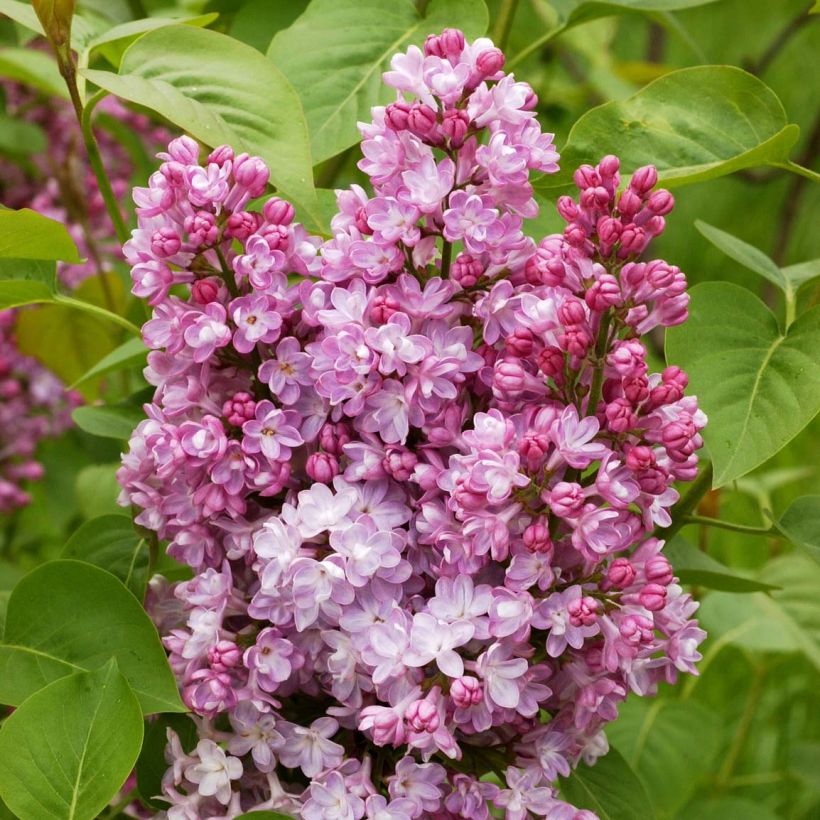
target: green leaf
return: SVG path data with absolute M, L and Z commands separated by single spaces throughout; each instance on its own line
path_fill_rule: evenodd
M 7 590 L 0 590 L 0 639 L 2 639 L 5 626 L 5 622 L 8 603 L 8 600 L 10 596 L 10 592 Z
M 159 809 L 167 808 L 168 802 L 157 798 L 162 792 L 162 779 L 168 768 L 164 755 L 167 742 L 167 729 L 171 728 L 179 736 L 181 745 L 184 751 L 189 752 L 195 747 L 198 739 L 196 724 L 186 715 L 158 715 L 145 722 L 145 732 L 143 744 L 136 765 L 137 788 L 143 801 L 154 808 Z
M 13 117 L 0 112 L 0 153 L 11 155 L 18 158 L 42 152 L 46 150 L 48 143 L 45 133 L 38 125 Z
M 0 0 L 0 14 L 4 14 L 16 22 L 37 33 L 43 35 L 44 31 L 36 14 L 30 3 L 17 0 Z
M 811 280 L 820 277 L 820 258 L 818 258 L 786 267 L 781 270 L 784 276 L 797 288 Z
M 801 431 L 820 409 L 820 372 L 815 361 L 820 344 L 820 308 L 815 308 L 801 315 L 784 334 L 780 332 L 776 318 L 756 296 L 743 287 L 723 282 L 699 284 L 691 290 L 690 318 L 682 325 L 668 330 L 666 336 L 667 361 L 686 369 L 690 379 L 690 388 L 710 421 L 702 433 L 714 464 L 714 486 L 719 487 L 749 472 L 776 453 Z
M 185 711 L 157 632 L 141 605 L 117 578 L 100 568 L 75 560 L 55 560 L 37 567 L 16 585 L 9 600 L 4 640 L 0 647 L 0 703 L 17 706 L 27 697 L 50 682 L 74 672 L 97 669 L 115 656 L 123 674 L 135 692 L 145 713 Z
M 105 406 L 82 406 L 75 409 L 72 414 L 72 418 L 79 428 L 90 434 L 102 437 L 123 440 L 129 439 L 134 429 L 144 418 L 144 414 L 139 408 L 131 406 L 103 405 Z
M 309 0 L 292 0 L 286 3 L 272 3 L 268 0 L 250 0 L 242 5 L 235 15 L 229 32 L 232 37 L 253 47 L 262 53 L 266 53 L 275 34 L 291 25 L 307 8 Z
M 90 379 L 99 377 L 131 368 L 145 365 L 148 350 L 140 338 L 131 338 L 105 356 L 75 381 L 73 387 Z
M 558 14 L 559 22 L 566 28 L 601 17 L 630 12 L 666 12 L 680 10 L 708 4 L 717 0 L 550 0 L 550 4 Z
M 113 660 L 96 671 L 73 674 L 56 681 L 32 695 L 4 722 L 0 731 L 0 795 L 21 820 L 92 820 L 102 811 L 120 789 L 137 759 L 143 736 L 142 718 L 138 701 Z
M 433 0 L 428 4 L 426 16 L 422 18 L 411 0 L 314 0 L 293 25 L 277 34 L 272 41 L 268 55 L 288 78 L 301 97 L 309 128 L 314 161 L 320 162 L 339 153 L 359 140 L 357 121 L 369 121 L 371 107 L 395 99 L 395 91 L 382 83 L 382 72 L 388 68 L 391 57 L 412 44 L 421 44 L 430 32 L 438 32 L 448 26 L 462 29 L 470 40 L 486 31 L 488 16 L 483 0 Z
M 677 816 L 679 820 L 723 820 L 773 820 L 778 820 L 778 816 L 765 806 L 739 797 L 730 796 L 720 798 L 700 799 L 691 803 Z
M 253 48 L 214 31 L 183 26 L 168 26 L 146 34 L 130 46 L 123 57 L 119 75 L 90 69 L 83 72 L 87 78 L 107 91 L 155 111 L 210 147 L 226 143 L 237 149 L 261 156 L 269 166 L 272 182 L 313 217 L 315 201 L 309 140 L 304 115 L 296 92 L 271 62 Z
M 36 310 L 22 312 L 17 319 L 17 335 L 18 345 L 22 352 L 34 356 L 60 377 L 66 383 L 71 384 L 88 371 L 91 366 L 114 348 L 118 340 L 116 332 L 110 323 L 61 304 L 50 304 Z M 95 385 L 87 382 L 81 390 L 88 399 L 95 396 Z M 0 294 L 4 285 L 9 283 L 0 283 Z
M 737 596 L 721 592 L 710 593 L 704 599 L 698 612 L 698 618 L 704 628 L 716 638 L 752 651 L 780 653 L 801 652 L 820 671 L 820 599 L 816 591 L 820 588 L 820 567 L 810 559 L 800 554 L 792 553 L 778 558 L 766 565 L 759 575 L 767 581 L 783 588 L 770 594 L 759 593 L 743 596 Z
M 84 518 L 91 519 L 109 514 L 122 514 L 121 508 L 117 505 L 116 500 L 120 490 L 116 477 L 120 464 L 118 462 L 107 464 L 92 464 L 82 469 L 77 475 L 75 485 L 75 492 L 80 510 Z
M 0 257 L 18 259 L 59 260 L 78 265 L 83 261 L 72 238 L 63 224 L 29 209 L 19 210 L 0 210 Z
M 37 89 L 48 95 L 68 99 L 69 95 L 65 83 L 60 75 L 55 61 L 49 54 L 29 48 L 8 47 L 0 49 L 0 76 L 16 81 Z M 34 153 L 33 149 L 28 149 L 28 153 Z
M 769 584 L 737 574 L 731 569 L 696 547 L 680 535 L 676 535 L 664 548 L 664 555 L 669 559 L 675 574 L 684 583 L 729 592 L 742 593 L 771 590 L 777 588 Z
M 137 533 L 130 517 L 123 515 L 107 515 L 85 522 L 72 534 L 63 547 L 60 557 L 66 559 L 77 559 L 94 565 L 115 575 L 133 594 L 141 602 L 144 598 L 149 561 L 148 541 Z
M 709 774 L 722 743 L 722 725 L 719 717 L 709 709 L 694 702 L 684 703 L 661 699 L 631 698 L 619 707 L 619 718 L 607 727 L 606 732 L 611 744 L 618 749 L 643 783 L 659 817 L 669 817 L 688 800 L 699 779 Z
M 567 144 L 562 151 L 561 173 L 541 177 L 535 184 L 541 189 L 564 188 L 571 184 L 573 171 L 582 163 L 595 163 L 606 154 L 619 154 L 624 174 L 650 163 L 656 165 L 662 183 L 668 187 L 711 179 L 749 167 L 784 164 L 799 135 L 799 127 L 788 123 L 782 104 L 772 90 L 751 74 L 733 66 L 700 66 L 671 72 L 650 83 L 628 99 L 606 103 L 586 113 L 572 127 Z
M 595 812 L 601 820 L 652 820 L 656 817 L 645 790 L 637 776 L 621 754 L 614 748 L 590 767 L 580 762 L 567 779 L 561 779 L 560 786 L 562 796 L 577 807 L 589 809 Z
M 816 561 L 820 562 L 820 496 L 816 495 L 799 497 L 792 502 L 776 524 L 777 528 L 792 542 L 803 549 L 811 557 Z
M 729 234 L 700 220 L 696 220 L 695 225 L 697 229 L 703 236 L 727 255 L 743 266 L 763 277 L 784 291 L 790 291 L 790 284 L 774 261 L 764 253 L 755 247 Z
M 150 31 L 173 25 L 187 25 L 197 27 L 205 27 L 218 18 L 218 13 L 209 13 L 200 15 L 174 18 L 166 17 L 151 17 L 134 20 L 116 25 L 93 38 L 86 45 L 83 64 L 87 65 L 91 55 L 97 50 L 114 66 L 118 69 L 124 52 L 128 46 L 141 36 Z
M 0 280 L 0 310 L 3 310 L 30 304 L 46 303 L 52 300 L 53 296 L 51 288 L 43 282 L 18 280 Z

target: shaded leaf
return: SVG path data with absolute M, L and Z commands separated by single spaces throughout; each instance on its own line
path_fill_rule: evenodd
M 711 589 L 740 593 L 771 590 L 777 588 L 769 584 L 737 574 L 730 568 L 715 559 L 707 553 L 700 550 L 682 536 L 677 535 L 664 548 L 664 555 L 669 559 L 675 574 L 683 583 L 701 586 Z
M 29 48 L 8 47 L 0 49 L 0 76 L 19 82 L 43 92 L 48 95 L 68 99 L 68 93 L 65 83 L 60 75 L 55 61 L 49 54 Z M 33 149 L 29 148 L 28 153 L 34 153 Z
M 816 364 L 816 352 L 820 346 L 820 307 L 802 314 L 782 335 L 775 316 L 756 296 L 746 289 L 729 283 L 715 282 L 697 285 L 691 292 L 690 315 L 686 324 L 668 329 L 666 336 L 667 361 L 686 369 L 690 379 L 690 388 L 710 420 L 703 435 L 714 464 L 714 486 L 719 487 L 751 471 L 785 446 L 820 411 L 820 372 Z
M 805 551 L 811 557 L 816 561 L 820 562 L 820 496 L 815 495 L 801 497 L 792 502 L 776 524 L 777 528 L 790 540 Z
M 626 100 L 609 102 L 586 113 L 572 127 L 567 144 L 562 151 L 561 172 L 541 177 L 535 184 L 544 190 L 571 185 L 574 168 L 583 163 L 595 163 L 605 154 L 619 154 L 625 174 L 647 164 L 656 164 L 663 185 L 670 186 L 707 180 L 750 167 L 784 164 L 799 135 L 799 127 L 787 122 L 785 111 L 775 93 L 753 75 L 732 66 L 700 66 L 671 72 L 657 79 Z
M 594 811 L 601 820 L 652 820 L 655 815 L 643 785 L 622 755 L 616 749 L 610 749 L 609 753 L 598 759 L 592 767 L 580 762 L 567 778 L 560 779 L 560 789 L 563 797 L 576 806 Z
M 789 266 L 782 269 L 784 276 L 797 288 L 811 280 L 820 277 L 820 259 L 815 259 Z
M 307 8 L 310 0 L 292 0 L 286 3 L 272 3 L 268 0 L 250 0 L 242 5 L 235 15 L 229 32 L 231 36 L 255 48 L 264 54 L 268 49 L 275 34 L 291 25 Z
M 18 259 L 59 260 L 75 264 L 83 261 L 72 238 L 62 223 L 44 216 L 30 209 L 0 210 L 0 257 Z
M 138 702 L 114 660 L 95 671 L 75 673 L 56 681 L 33 694 L 4 722 L 0 731 L 0 792 L 8 805 L 21 820 L 92 820 L 110 801 L 121 787 L 138 757 L 143 735 L 142 716 Z
M 85 467 L 76 475 L 75 490 L 79 507 L 84 518 L 91 519 L 109 514 L 122 514 L 121 508 L 117 505 L 116 500 L 120 490 L 116 477 L 116 473 L 120 466 L 119 462 L 108 464 L 95 464 Z
M 765 806 L 739 797 L 729 796 L 720 798 L 696 800 L 691 803 L 678 816 L 679 820 L 691 820 L 695 818 L 699 820 L 732 820 L 736 818 L 744 820 L 777 820 L 778 816 Z
M 192 751 L 198 740 L 196 724 L 188 717 L 184 715 L 171 714 L 157 716 L 146 720 L 143 744 L 135 767 L 138 791 L 143 801 L 154 808 L 159 809 L 167 808 L 168 802 L 157 798 L 162 792 L 162 780 L 168 768 L 164 754 L 167 743 L 167 729 L 171 728 L 178 735 L 182 749 L 186 752 Z
M 82 406 L 75 409 L 72 414 L 72 418 L 79 428 L 86 432 L 97 436 L 122 440 L 128 440 L 135 427 L 144 419 L 145 415 L 138 407 L 128 406 L 105 405 L 103 406 Z
M 149 553 L 147 541 L 137 533 L 130 517 L 123 515 L 106 515 L 86 522 L 72 534 L 63 547 L 60 558 L 75 559 L 92 564 L 113 574 L 130 590 L 139 601 L 143 600 L 147 579 Z
M 92 367 L 76 380 L 74 386 L 88 380 L 130 368 L 145 365 L 148 350 L 140 338 L 132 338 L 123 343 L 101 359 Z
M 97 669 L 113 657 L 136 694 L 145 713 L 185 711 L 155 627 L 136 599 L 117 578 L 102 569 L 76 560 L 58 560 L 46 563 L 31 572 L 16 585 L 10 596 L 3 642 L 0 646 L 0 702 L 17 706 L 27 697 L 49 683 L 77 671 Z
M 49 286 L 41 282 L 34 281 L 2 280 L 0 284 L 0 310 L 31 304 L 46 303 L 52 300 L 53 294 Z
M 314 0 L 292 26 L 276 34 L 267 54 L 288 78 L 300 96 L 308 123 L 314 162 L 322 162 L 360 140 L 356 122 L 370 120 L 370 107 L 394 100 L 396 92 L 383 84 L 382 75 L 394 54 L 406 50 L 409 45 L 422 43 L 428 34 L 449 27 L 461 28 L 470 39 L 483 34 L 487 26 L 488 16 L 483 0 L 432 0 L 427 7 L 426 17 L 421 17 L 410 0 Z
M 660 699 L 631 698 L 619 707 L 619 718 L 607 727 L 606 732 L 611 744 L 618 749 L 643 783 L 659 817 L 669 817 L 689 799 L 699 780 L 710 772 L 722 742 L 722 726 L 719 717 L 705 706 L 691 702 L 684 703 Z
M 816 592 L 820 587 L 820 567 L 810 559 L 798 554 L 790 554 L 778 558 L 768 564 L 759 574 L 765 581 L 783 588 L 770 594 L 759 593 L 743 596 L 737 596 L 715 591 L 704 598 L 697 616 L 703 627 L 715 637 L 752 651 L 781 653 L 800 652 L 820 671 L 820 598 Z

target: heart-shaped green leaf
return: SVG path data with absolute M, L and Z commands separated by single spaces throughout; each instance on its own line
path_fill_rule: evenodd
M 113 659 L 97 670 L 68 675 L 37 691 L 3 722 L 0 732 L 0 795 L 20 820 L 92 820 L 102 811 L 122 786 L 139 754 L 143 735 L 143 721 L 138 701 Z
M 3 642 L 0 646 L 0 702 L 17 707 L 27 697 L 49 683 L 72 673 L 97 669 L 114 657 L 121 671 L 135 692 L 145 713 L 185 711 L 156 629 L 138 601 L 113 574 L 74 559 L 47 562 L 31 572 L 15 586 L 9 600 Z
M 728 283 L 714 282 L 699 285 L 692 289 L 689 321 L 666 332 L 666 360 L 685 369 L 690 379 L 690 388 L 710 420 L 703 434 L 714 465 L 714 486 L 719 487 L 751 471 L 785 446 L 820 411 L 820 370 L 817 366 L 817 351 L 820 347 L 820 308 L 814 308 L 801 316 L 782 334 L 772 312 L 748 289 Z
M 157 112 L 207 145 L 231 144 L 235 150 L 260 155 L 269 166 L 272 182 L 302 207 L 312 219 L 315 215 L 315 194 L 312 177 L 312 162 L 307 128 L 299 97 L 279 70 L 255 49 L 217 32 L 186 26 L 166 26 L 141 36 L 124 54 L 118 74 L 96 70 L 84 70 L 84 76 L 105 90 Z
M 74 264 L 82 262 L 76 246 L 64 224 L 29 209 L 14 210 L 0 209 L 0 258 L 47 260 L 59 260 Z
M 120 579 L 140 602 L 144 597 L 149 559 L 148 541 L 137 533 L 130 518 L 124 515 L 106 515 L 87 521 L 74 532 L 65 544 L 61 552 L 61 558 L 81 560 L 106 570 Z
M 567 144 L 561 152 L 561 172 L 541 177 L 535 184 L 542 190 L 564 188 L 571 184 L 573 170 L 583 163 L 595 163 L 605 154 L 619 154 L 626 174 L 645 164 L 656 164 L 662 183 L 667 187 L 711 179 L 749 167 L 785 164 L 799 133 L 799 127 L 788 122 L 781 102 L 771 89 L 751 74 L 732 66 L 700 66 L 671 72 L 650 83 L 628 99 L 606 103 L 586 113 L 572 127 Z
M 451 27 L 462 29 L 469 38 L 480 36 L 486 30 L 488 18 L 484 0 L 432 0 L 427 7 L 426 16 L 420 16 L 414 3 L 409 0 L 312 0 L 306 11 L 288 28 L 278 33 L 272 41 L 268 55 L 290 81 L 301 97 L 309 127 L 314 161 L 319 162 L 335 155 L 359 140 L 357 121 L 369 121 L 371 107 L 395 99 L 395 91 L 382 83 L 382 72 L 388 68 L 391 57 L 412 44 L 421 44 L 427 35 Z

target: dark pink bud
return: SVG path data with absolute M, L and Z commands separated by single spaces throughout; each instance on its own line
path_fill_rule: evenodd
M 184 223 L 184 229 L 188 233 L 191 242 L 198 245 L 211 245 L 215 243 L 218 235 L 218 230 L 214 215 L 205 211 L 199 211 L 194 214 L 186 217 Z
M 213 163 L 221 167 L 228 162 L 231 162 L 234 158 L 234 150 L 228 145 L 222 145 L 213 150 L 208 157 L 208 164 Z M 191 160 L 191 162 L 195 162 L 195 160 Z
M 462 146 L 468 132 L 470 124 L 470 118 L 466 111 L 462 110 L 449 110 L 444 113 L 441 126 L 441 133 L 450 141 L 451 147 L 458 148 Z
M 576 516 L 581 512 L 584 502 L 584 491 L 580 484 L 562 481 L 558 483 L 546 494 L 544 499 L 555 515 L 564 518 L 571 518 Z
M 655 583 L 650 583 L 643 587 L 639 594 L 640 604 L 647 609 L 654 612 L 659 611 L 665 607 L 667 591 L 665 587 Z
M 463 676 L 452 681 L 449 694 L 456 706 L 460 708 L 464 708 L 481 703 L 483 699 L 483 691 L 481 683 L 477 678 L 469 676 Z
M 647 202 L 647 207 L 651 212 L 657 216 L 664 216 L 673 210 L 674 206 L 674 197 L 666 189 L 661 189 L 651 194 Z M 653 231 L 654 234 L 660 231 Z
M 385 457 L 382 462 L 382 466 L 387 474 L 397 481 L 405 482 L 409 480 L 413 473 L 418 462 L 417 455 L 405 447 L 401 446 L 391 446 L 387 448 Z
M 642 197 L 650 191 L 657 184 L 658 176 L 656 168 L 652 165 L 648 165 L 637 169 L 634 173 L 630 182 L 630 188 Z
M 282 225 L 286 226 L 291 224 L 294 218 L 295 212 L 292 204 L 278 197 L 272 197 L 263 205 L 263 214 L 265 221 L 274 225 Z
M 407 708 L 404 716 L 410 728 L 417 732 L 434 732 L 439 728 L 440 722 L 440 718 L 435 704 L 426 698 L 421 700 L 417 700 L 411 703 Z
M 392 103 L 385 108 L 385 120 L 390 127 L 397 131 L 405 130 L 408 126 L 408 119 L 411 108 L 410 104 L 400 101 L 401 102 Z
M 624 398 L 617 398 L 606 405 L 605 412 L 608 428 L 614 432 L 619 433 L 623 433 L 634 427 L 637 423 L 637 419 L 628 401 Z
M 443 31 L 441 35 L 429 35 L 425 42 L 425 54 L 434 56 L 457 59 L 463 52 L 465 45 L 465 40 L 464 35 L 459 29 L 449 28 Z
M 208 650 L 208 661 L 211 668 L 218 672 L 225 672 L 232 668 L 238 666 L 242 658 L 242 651 L 233 641 L 221 640 L 215 645 Z
M 627 188 L 619 197 L 617 206 L 619 215 L 627 219 L 631 219 L 639 211 L 643 204 L 641 197 L 633 189 Z
M 585 293 L 585 300 L 587 304 L 591 309 L 599 312 L 620 304 L 622 300 L 622 296 L 618 280 L 611 274 L 605 273 L 600 276 Z
M 528 526 L 523 533 L 523 542 L 527 549 L 532 552 L 547 552 L 551 550 L 553 546 L 545 519 L 539 519 Z
M 663 444 L 669 449 L 680 450 L 684 448 L 696 431 L 691 424 L 685 424 L 682 420 L 671 422 L 664 427 L 661 436 Z
M 474 286 L 483 274 L 484 270 L 483 266 L 480 261 L 465 253 L 460 253 L 450 268 L 450 278 L 459 283 L 462 288 L 468 288 Z
M 580 357 L 585 356 L 592 344 L 592 338 L 586 329 L 576 326 L 566 328 L 565 332 L 559 335 L 558 340 L 560 347 L 572 355 Z
M 630 586 L 634 581 L 636 574 L 635 568 L 628 559 L 621 557 L 614 560 L 607 570 L 607 581 L 610 586 L 617 589 L 624 589 Z
M 172 161 L 163 163 L 160 167 L 159 171 L 168 181 L 172 187 L 180 187 L 185 184 L 187 177 L 187 167 L 177 162 Z
M 581 190 L 589 188 L 593 188 L 599 185 L 601 181 L 600 175 L 596 169 L 588 164 L 581 165 L 574 173 L 573 179 L 577 187 Z
M 222 407 L 222 414 L 228 423 L 236 427 L 240 427 L 246 422 L 254 418 L 256 404 L 251 395 L 246 392 L 237 392 L 233 397 L 225 401 Z
M 248 156 L 244 154 L 236 158 L 233 169 L 236 182 L 248 190 L 250 196 L 258 196 L 262 194 L 269 180 L 270 174 L 267 166 L 261 158 Z
M 643 228 L 630 224 L 625 227 L 621 235 L 619 251 L 619 257 L 623 257 L 631 255 L 636 255 L 642 252 L 646 246 L 647 242 L 647 237 Z
M 619 240 L 623 225 L 620 221 L 610 216 L 606 216 L 598 220 L 596 229 L 601 242 L 609 246 L 613 245 Z
M 429 135 L 435 128 L 437 121 L 437 115 L 435 111 L 428 106 L 421 103 L 416 103 L 412 105 L 407 117 L 407 129 L 419 136 L 423 137 Z
M 619 631 L 622 639 L 628 644 L 634 647 L 644 644 L 650 643 L 654 637 L 654 625 L 651 620 L 641 615 L 627 615 L 619 622 Z
M 580 300 L 574 297 L 569 297 L 559 307 L 557 313 L 560 322 L 565 325 L 579 325 L 585 323 L 587 319 L 587 313 L 583 305 Z
M 575 220 L 579 217 L 580 213 L 578 206 L 574 200 L 570 197 L 565 195 L 558 198 L 556 205 L 560 216 L 567 222 L 571 222 Z
M 271 250 L 283 249 L 287 249 L 290 238 L 290 230 L 287 226 L 279 224 L 266 224 L 259 230 L 258 234 L 264 238 Z
M 243 241 L 256 231 L 259 226 L 256 215 L 246 211 L 239 211 L 229 215 L 226 225 L 225 236 Z
M 167 227 L 161 227 L 152 234 L 151 241 L 151 250 L 157 257 L 164 258 L 170 257 L 176 254 L 179 250 L 181 246 L 181 241 L 179 236 L 173 228 Z
M 505 347 L 507 352 L 512 355 L 521 358 L 527 358 L 532 354 L 535 343 L 535 339 L 532 332 L 527 327 L 518 327 L 510 334 L 505 338 Z
M 598 209 L 607 209 L 610 201 L 610 194 L 606 188 L 599 186 L 583 189 L 580 195 L 580 203 L 583 208 L 591 210 Z
M 373 229 L 369 226 L 368 219 L 368 214 L 365 206 L 361 206 L 356 210 L 355 217 L 355 224 L 357 229 L 364 235 L 373 235 Z
M 511 359 L 504 359 L 496 363 L 493 378 L 493 387 L 502 393 L 517 395 L 523 391 L 527 381 L 527 376 L 526 372 L 522 366 L 517 360 Z
M 401 306 L 395 297 L 385 292 L 381 292 L 376 294 L 370 306 L 370 317 L 373 322 L 377 324 L 385 324 L 391 316 L 399 310 Z
M 318 452 L 310 455 L 307 460 L 305 467 L 308 476 L 314 481 L 326 484 L 331 482 L 340 472 L 340 468 L 338 460 L 335 456 L 329 453 L 322 452 Z
M 628 468 L 633 471 L 644 470 L 655 465 L 656 460 L 654 453 L 650 447 L 643 445 L 639 445 L 630 448 L 626 455 L 625 463 Z
M 668 586 L 673 581 L 673 570 L 668 560 L 662 555 L 656 555 L 648 560 L 644 569 L 644 573 L 647 581 L 664 586 Z
M 523 436 L 518 445 L 518 450 L 519 454 L 530 470 L 536 470 L 543 462 L 548 451 L 552 443 L 545 433 L 529 432 Z
M 618 157 L 614 155 L 605 155 L 598 164 L 598 171 L 603 179 L 611 180 L 615 178 L 619 171 L 620 165 L 620 161 Z
M 527 111 L 532 111 L 536 109 L 538 104 L 538 97 L 532 88 L 529 87 L 523 103 L 520 108 L 520 110 Z
M 327 421 L 322 427 L 319 434 L 319 444 L 323 450 L 336 456 L 341 456 L 343 452 L 343 446 L 351 441 L 351 432 L 347 425 L 343 422 L 333 423 Z
M 589 626 L 595 623 L 597 619 L 597 615 L 600 605 L 594 598 L 587 596 L 579 599 L 575 599 L 570 602 L 567 607 L 570 622 L 574 627 Z
M 505 57 L 502 51 L 497 48 L 491 48 L 483 51 L 476 57 L 476 67 L 483 78 L 490 78 L 502 69 L 505 62 Z
M 684 391 L 689 382 L 687 374 L 683 370 L 676 366 L 672 365 L 664 369 L 662 373 L 662 379 L 665 384 L 674 384 Z
M 214 279 L 204 279 L 196 281 L 191 288 L 193 302 L 204 305 L 208 304 L 217 300 L 219 295 L 219 285 Z
M 528 283 L 534 286 L 544 285 L 556 286 L 560 285 L 565 277 L 564 265 L 548 250 L 544 248 L 537 248 L 535 253 L 527 262 L 525 266 L 525 276 Z
M 567 226 L 564 231 L 564 237 L 569 245 L 575 248 L 582 248 L 587 240 L 588 233 L 581 225 L 574 223 Z
M 563 380 L 563 375 L 565 360 L 565 355 L 558 347 L 550 346 L 545 348 L 539 353 L 538 362 L 539 369 L 547 376 L 556 380 L 560 379 Z

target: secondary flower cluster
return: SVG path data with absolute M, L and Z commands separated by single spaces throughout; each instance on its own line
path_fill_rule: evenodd
M 200 165 L 197 145 L 184 138 L 172 142 L 148 188 L 135 190 L 139 227 L 126 247 L 136 292 L 154 306 L 143 336 L 152 350 L 146 374 L 157 390 L 121 467 L 122 502 L 139 508 L 137 521 L 169 542 L 169 554 L 194 568 L 193 579 L 172 586 L 154 578 L 149 609 L 160 627 L 187 704 L 199 715 L 200 742 L 190 750 L 170 731 L 164 792 L 170 820 L 231 816 L 254 809 L 273 809 L 311 819 L 489 818 L 492 805 L 510 818 L 593 819 L 559 799 L 554 783 L 582 758 L 591 763 L 608 749 L 602 730 L 629 692 L 651 696 L 659 682 L 693 670 L 703 633 L 692 618 L 697 605 L 680 588 L 653 532 L 669 523 L 674 481 L 693 479 L 704 418 L 677 367 L 650 375 L 640 334 L 686 319 L 685 276 L 673 265 L 638 260 L 673 204 L 651 168 L 638 170 L 621 194 L 616 157 L 577 171 L 580 199 L 559 201 L 567 229 L 537 244 L 522 232 L 522 218 L 535 214 L 528 173 L 557 169 L 551 136 L 540 132 L 531 88 L 502 73 L 503 55 L 486 39 L 467 44 L 460 32 L 449 30 L 395 57 L 385 79 L 400 95 L 364 125 L 361 168 L 372 178 L 374 196 L 357 187 L 339 192 L 331 239 L 321 243 L 293 221 L 293 207 L 273 197 L 257 213 L 245 207 L 264 190 L 268 175 L 260 160 L 219 147 Z
M 43 468 L 34 458 L 38 442 L 45 437 L 57 435 L 70 426 L 70 410 L 81 402 L 79 396 L 73 392 L 66 392 L 61 382 L 37 361 L 20 353 L 16 345 L 13 333 L 14 311 L 0 311 L 0 513 L 7 513 L 27 504 L 30 498 L 24 488 L 25 482 L 42 478 Z
M 40 94 L 25 85 L 4 81 L 1 86 L 4 93 L 7 113 L 12 117 L 39 129 L 45 139 L 46 150 L 32 155 L 28 163 L 0 161 L 0 200 L 7 207 L 32 209 L 66 225 L 85 262 L 77 265 L 59 264 L 58 270 L 61 280 L 72 289 L 92 275 L 113 269 L 113 260 L 121 259 L 121 249 L 117 241 L 96 179 L 88 163 L 75 113 L 70 103 L 65 99 Z M 119 201 L 125 201 L 130 190 L 137 155 L 150 156 L 172 137 L 166 128 L 157 126 L 145 115 L 125 108 L 114 97 L 105 97 L 95 110 L 95 134 L 113 191 Z

